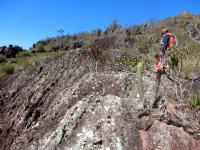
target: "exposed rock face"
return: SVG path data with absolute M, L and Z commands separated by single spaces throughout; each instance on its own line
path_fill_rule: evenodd
M 196 73 L 190 72 L 192 73 L 188 74 L 187 78 L 190 80 L 198 80 L 199 78 L 198 74 Z
M 200 149 L 199 145 L 200 144 L 196 141 L 185 132 L 184 131 L 183 129 L 161 123 L 157 121 L 155 121 L 151 128 L 147 131 L 139 131 L 140 133 L 140 137 L 142 141 L 143 149 L 148 149 L 152 150 L 157 149 L 168 150 L 175 149 L 180 150 L 184 149 L 185 150 L 196 149 Z
M 194 25 L 189 25 L 188 30 L 189 36 L 195 41 L 200 44 L 200 27 L 199 29 L 200 24 L 199 23 Z
M 120 150 L 124 149 L 145 150 L 155 150 L 153 149 L 171 150 L 176 149 L 187 150 L 191 149 L 196 150 L 200 149 L 200 141 L 197 133 L 195 137 L 189 134 L 180 127 L 169 125 L 157 116 L 161 116 L 158 112 L 160 108 L 155 108 L 151 116 L 147 116 L 147 119 L 143 118 L 140 126 L 136 117 L 140 104 L 135 77 L 135 75 L 125 72 L 105 71 L 107 70 L 97 71 L 94 60 L 90 58 L 88 51 L 76 50 L 67 52 L 64 56 L 46 60 L 38 64 L 38 68 L 30 74 L 29 72 L 21 72 L 8 76 L 0 81 L 0 149 L 7 150 L 18 150 L 22 149 L 33 150 L 46 150 L 59 149 L 63 150 L 86 149 L 103 149 L 107 150 L 115 149 Z M 145 99 L 150 99 L 152 95 L 152 90 L 155 76 L 149 72 L 144 76 L 145 94 Z M 186 108 L 182 109 L 183 106 L 177 101 L 169 102 L 166 93 L 165 97 L 168 110 L 168 113 L 185 111 L 188 113 Z M 190 113 L 190 117 L 185 119 L 187 123 L 194 119 Z M 165 84 L 169 90 L 173 89 L 172 84 Z M 165 76 L 162 81 L 169 82 Z M 168 107 L 172 103 L 175 108 Z M 150 123 L 148 128 L 142 127 Z

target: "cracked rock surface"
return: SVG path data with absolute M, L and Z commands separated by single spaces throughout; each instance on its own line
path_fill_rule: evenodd
M 187 102 L 172 101 L 170 97 L 170 91 L 174 88 L 172 83 L 165 77 L 163 77 L 163 83 L 166 87 L 161 87 L 160 93 L 166 92 L 162 99 L 163 103 L 152 111 L 152 115 L 141 119 L 143 120 L 140 126 L 145 126 L 151 122 L 148 128 L 144 127 L 146 129 L 136 127 L 138 123 L 136 117 L 140 103 L 135 75 L 128 72 L 109 71 L 101 69 L 101 71 L 96 70 L 95 62 L 90 57 L 87 53 L 80 50 L 74 50 L 53 59 L 48 59 L 38 64 L 36 69 L 33 73 L 22 71 L 4 78 L 0 82 L 0 149 L 5 150 L 19 150 L 23 149 L 28 150 L 83 150 L 94 150 L 98 149 L 105 150 L 178 150 L 200 150 L 200 133 L 190 134 L 181 127 L 176 126 L 165 121 L 163 121 L 162 112 L 168 112 L 172 118 L 174 114 L 182 115 L 185 122 L 192 124 L 196 131 L 199 131 L 198 120 L 193 113 L 188 110 L 186 106 Z M 148 73 L 144 75 L 145 98 L 147 101 L 151 99 L 153 90 L 152 90 L 155 78 L 154 73 Z M 159 109 L 162 105 L 166 107 L 164 111 L 160 112 Z

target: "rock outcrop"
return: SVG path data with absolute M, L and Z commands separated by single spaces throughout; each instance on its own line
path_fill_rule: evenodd
M 174 84 L 165 76 L 163 76 L 163 85 L 160 90 L 163 94 L 157 107 L 153 109 L 149 115 L 142 117 L 139 123 L 136 116 L 141 107 L 141 102 L 139 98 L 137 84 L 134 73 L 116 71 L 111 68 L 103 69 L 97 67 L 95 61 L 91 56 L 87 50 L 75 50 L 67 52 L 65 55 L 52 59 L 48 59 L 37 64 L 36 70 L 30 72 L 22 71 L 8 76 L 1 79 L 0 84 L 0 149 L 5 150 L 19 150 L 23 149 L 30 150 L 49 150 L 56 149 L 60 150 L 93 149 L 101 149 L 110 150 L 115 149 L 120 150 L 124 149 L 143 150 L 179 150 L 200 150 L 200 139 L 198 119 L 196 115 L 188 108 L 188 102 L 182 99 L 172 100 L 174 96 L 170 92 L 174 90 Z M 145 100 L 149 101 L 153 94 L 153 85 L 155 80 L 155 76 L 151 71 L 146 71 L 143 78 L 144 84 Z M 181 126 L 174 124 L 171 121 L 174 116 L 178 116 L 183 120 L 178 120 L 190 126 L 190 132 L 186 131 L 187 129 Z

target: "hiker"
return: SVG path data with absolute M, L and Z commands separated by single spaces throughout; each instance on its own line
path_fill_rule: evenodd
M 161 57 L 165 57 L 164 56 L 166 52 L 166 50 L 169 50 L 167 49 L 174 47 L 172 46 L 176 46 L 174 45 L 178 43 L 177 42 L 176 38 L 173 34 L 169 33 L 168 29 L 166 28 L 164 29 L 162 29 L 161 32 L 161 45 L 162 43 L 161 54 L 162 54 Z
M 165 69 L 164 65 L 161 60 L 161 55 L 159 54 L 157 54 L 153 57 L 155 57 L 155 61 L 154 68 L 156 72 L 159 72 L 164 73 L 164 67 Z

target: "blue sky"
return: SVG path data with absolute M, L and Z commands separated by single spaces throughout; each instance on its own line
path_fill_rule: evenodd
M 111 23 L 113 19 L 117 19 L 119 23 L 125 26 L 142 23 L 148 21 L 153 18 L 154 19 L 163 19 L 167 17 L 177 15 L 186 10 L 190 11 L 194 14 L 200 14 L 200 0 L 170 0 L 166 1 L 160 0 L 0 0 L 0 46 L 5 45 L 12 44 L 16 44 L 28 49 L 34 43 L 39 40 L 44 39 L 48 37 L 57 36 L 57 29 L 63 29 L 65 32 L 65 34 L 69 33 L 71 34 L 83 31 L 90 31 L 96 28 L 105 28 Z

